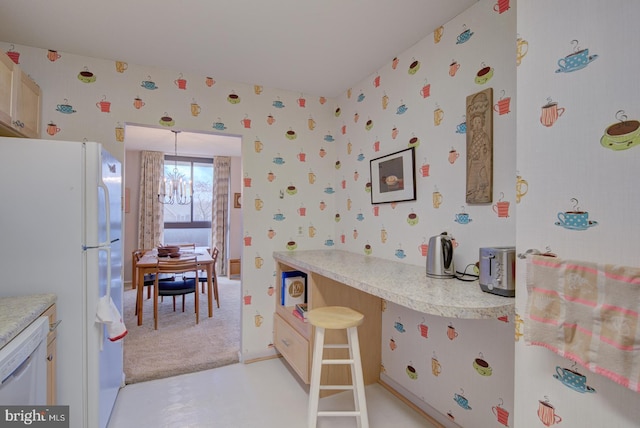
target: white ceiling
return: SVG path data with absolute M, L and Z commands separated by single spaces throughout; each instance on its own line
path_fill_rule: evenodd
M 216 79 L 264 86 L 319 96 L 335 97 L 374 72 L 402 52 L 469 7 L 478 0 L 187 0 L 178 1 L 158 0 L 54 0 L 0 0 L 0 41 L 105 59 L 120 60 L 131 63 L 211 76 Z M 130 142 L 127 134 L 127 148 Z

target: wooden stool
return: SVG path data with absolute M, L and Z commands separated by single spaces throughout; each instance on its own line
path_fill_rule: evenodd
M 357 326 L 363 323 L 364 315 L 347 307 L 333 306 L 328 306 L 310 310 L 307 317 L 309 321 L 315 328 L 315 337 L 313 353 L 311 379 L 309 396 L 308 427 L 315 428 L 318 416 L 356 416 L 357 427 L 368 428 L 368 418 L 366 406 L 363 375 L 357 330 Z M 352 411 L 318 411 L 320 390 L 352 390 L 356 409 Z M 346 365 L 351 365 L 351 373 L 352 385 L 320 385 L 321 370 L 322 366 L 331 364 Z M 347 329 L 348 344 L 324 344 L 325 329 Z M 349 349 L 349 359 L 323 359 L 323 351 L 325 349 Z

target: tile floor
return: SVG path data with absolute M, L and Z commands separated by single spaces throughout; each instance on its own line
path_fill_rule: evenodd
M 236 364 L 205 371 L 125 386 L 119 393 L 108 428 L 138 428 L 142 427 L 171 428 L 305 428 L 306 422 L 308 393 L 294 377 L 281 359 L 272 359 L 248 364 Z M 435 427 L 378 384 L 366 386 L 366 395 L 370 428 L 410 428 L 414 427 L 429 428 Z M 344 392 L 320 400 L 320 409 L 334 409 L 351 410 L 353 405 L 352 392 Z M 318 420 L 318 428 L 356 427 L 355 417 L 324 418 Z

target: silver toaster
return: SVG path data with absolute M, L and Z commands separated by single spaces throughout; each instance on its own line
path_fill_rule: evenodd
M 515 247 L 488 247 L 484 248 L 480 248 L 479 261 L 479 283 L 482 290 L 486 292 L 508 297 L 515 297 L 515 265 L 516 261 L 515 252 Z

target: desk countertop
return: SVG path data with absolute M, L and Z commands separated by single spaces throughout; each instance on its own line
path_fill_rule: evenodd
M 515 306 L 514 299 L 486 293 L 481 290 L 477 280 L 472 282 L 465 282 L 455 279 L 435 279 L 426 276 L 425 267 L 406 264 L 400 262 L 338 250 L 306 250 L 302 251 L 274 252 L 273 257 L 278 261 L 293 268 L 323 276 L 394 303 L 424 313 L 452 318 L 487 319 L 514 314 Z
M 24 329 L 35 320 L 48 308 L 56 302 L 57 296 L 54 294 L 37 294 L 33 295 L 0 298 L 0 350 Z

